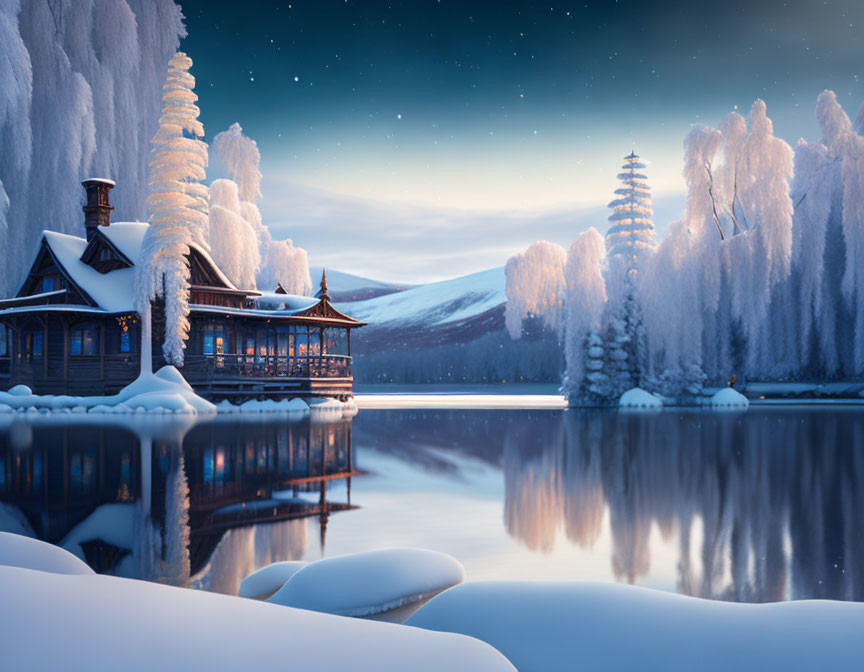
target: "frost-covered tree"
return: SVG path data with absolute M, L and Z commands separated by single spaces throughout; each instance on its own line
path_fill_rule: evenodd
M 538 241 L 527 248 L 524 253 L 519 253 L 509 258 L 505 266 L 505 291 L 507 299 L 505 310 L 505 325 L 511 337 L 517 339 L 521 337 L 523 320 L 529 317 L 539 318 L 544 326 L 554 331 L 560 335 L 563 328 L 563 307 L 566 295 L 566 282 L 564 276 L 564 270 L 567 254 L 563 248 L 556 244 L 545 241 Z
M 792 149 L 774 135 L 764 102 L 757 100 L 751 108 L 749 124 L 734 111 L 715 129 L 697 125 L 685 140 L 685 178 L 688 188 L 683 220 L 673 225 L 645 272 L 642 295 L 650 349 L 649 358 L 653 371 L 689 371 L 693 366 L 703 369 L 713 381 L 725 381 L 733 372 L 740 379 L 746 376 L 772 377 L 786 374 L 794 357 L 794 339 L 790 339 L 788 324 L 791 295 L 788 288 L 792 266 L 793 208 L 788 186 L 792 173 Z
M 236 183 L 239 200 L 239 215 L 248 226 L 240 227 L 235 219 L 231 217 L 232 226 L 222 212 L 217 212 L 215 224 L 220 231 L 211 233 L 211 245 L 214 257 L 217 261 L 233 256 L 238 245 L 245 251 L 241 258 L 228 262 L 236 271 L 237 278 L 242 278 L 242 286 L 255 288 L 256 284 L 263 289 L 272 291 L 279 283 L 289 293 L 306 295 L 311 293 L 312 285 L 308 267 L 308 258 L 305 250 L 294 246 L 290 239 L 279 241 L 273 239 L 269 230 L 262 222 L 262 218 L 257 204 L 261 197 L 260 153 L 255 141 L 243 134 L 241 126 L 235 122 L 228 130 L 218 134 L 213 140 L 213 148 L 217 156 L 225 167 L 227 175 Z M 250 253 L 249 229 L 253 232 L 258 245 L 257 256 Z M 220 235 L 230 231 L 233 235 Z
M 634 386 L 639 386 L 647 367 L 647 348 L 643 323 L 640 288 L 642 271 L 655 249 L 652 202 L 645 172 L 646 165 L 635 152 L 631 150 L 617 178 L 623 183 L 615 192 L 617 197 L 607 205 L 613 210 L 609 218 L 610 224 L 605 240 L 607 253 L 604 273 L 607 299 L 600 332 L 601 337 L 607 339 L 605 344 L 609 402 Z
M 602 342 L 596 332 L 606 301 L 606 291 L 602 268 L 605 253 L 603 237 L 592 227 L 577 239 L 568 250 L 565 271 L 567 294 L 564 343 L 566 367 L 562 388 L 574 405 L 578 404 L 585 387 L 585 377 L 593 372 L 602 370 L 603 355 Z M 589 349 L 594 346 L 601 348 L 592 355 Z M 597 343 L 588 343 L 592 337 Z M 601 362 L 599 367 L 593 362 Z
M 294 246 L 292 240 L 268 240 L 264 247 L 265 252 L 261 270 L 258 277 L 260 286 L 272 290 L 279 284 L 288 294 L 310 295 L 313 289 L 309 272 L 308 257 L 305 249 Z
M 76 0 L 8 0 L 0 3 L 0 175 L 0 251 L 5 261 L 0 277 L 0 290 L 5 295 L 18 288 L 44 228 L 81 235 L 80 179 L 93 175 L 113 178 L 118 184 L 111 197 L 117 220 L 145 219 L 150 139 L 158 126 L 161 88 L 167 64 L 185 32 L 179 7 L 171 0 L 118 0 L 110 2 L 80 2 Z
M 136 305 L 145 323 L 149 322 L 150 302 L 156 298 L 164 298 L 165 328 L 163 351 L 166 361 L 182 367 L 185 344 L 189 329 L 188 313 L 189 277 L 188 255 L 192 244 L 206 248 L 208 225 L 207 189 L 200 181 L 204 179 L 208 160 L 207 145 L 200 139 L 205 132 L 198 118 L 197 97 L 193 91 L 195 80 L 189 72 L 193 61 L 185 54 L 179 51 L 170 61 L 163 93 L 163 113 L 160 119 L 160 126 L 153 140 L 150 183 L 151 193 L 147 200 L 150 211 L 150 226 L 145 237 L 136 275 Z
M 255 273 L 260 264 L 258 236 L 243 215 L 237 185 L 234 181 L 226 179 L 213 180 L 210 186 L 210 203 L 209 216 L 211 255 L 218 266 L 237 287 L 255 289 Z
M 607 255 L 610 266 L 622 266 L 625 272 L 636 272 L 642 265 L 645 258 L 653 252 L 655 247 L 652 202 L 647 177 L 643 172 L 647 166 L 633 150 L 625 159 L 625 163 L 617 177 L 622 182 L 622 186 L 615 190 L 616 198 L 607 205 L 613 211 L 609 218 L 610 226 L 606 234 Z

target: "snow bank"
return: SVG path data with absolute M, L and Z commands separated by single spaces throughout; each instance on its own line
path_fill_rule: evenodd
M 709 403 L 713 407 L 741 407 L 745 408 L 749 406 L 749 400 L 743 395 L 730 387 L 726 387 L 714 394 L 711 398 Z
M 619 401 L 619 407 L 625 408 L 662 409 L 663 405 L 662 401 L 652 394 L 638 387 L 629 390 L 623 393 Z
M 216 414 L 216 408 L 213 404 L 198 396 L 175 367 L 167 365 L 154 374 L 141 376 L 115 395 L 79 397 L 64 395 L 34 395 L 28 386 L 19 385 L 6 392 L 0 392 L 0 405 L 21 411 L 48 412 L 84 412 L 102 414 L 118 414 L 149 413 Z
M 216 408 L 220 414 L 248 413 L 277 413 L 304 414 L 309 412 L 309 405 L 303 400 L 299 398 L 295 398 L 290 400 L 284 399 L 276 401 L 271 399 L 265 400 L 250 400 L 239 405 L 235 405 L 226 400 L 219 403 Z
M 5 532 L 0 532 L 0 566 L 23 568 L 59 574 L 94 574 L 93 570 L 77 557 L 59 547 L 34 539 Z M 9 606 L 9 602 L 4 596 L 4 603 Z
M 422 549 L 386 549 L 324 559 L 313 563 L 300 570 L 267 601 L 276 604 L 346 616 L 365 616 L 382 612 L 425 599 L 434 594 L 464 581 L 466 572 L 460 563 L 446 554 Z
M 262 568 L 245 577 L 240 584 L 238 595 L 245 598 L 257 598 L 268 597 L 280 589 L 291 577 L 308 564 L 302 561 L 283 561 L 273 563 Z
M 581 670 L 691 670 L 712 671 L 854 669 L 860 665 L 860 644 L 864 614 L 864 603 L 805 601 L 764 604 L 741 604 L 706 600 L 625 585 L 598 583 L 516 582 L 478 582 L 458 586 L 432 599 L 409 619 L 406 625 L 470 635 L 494 645 L 522 672 L 572 671 L 577 662 Z
M 223 595 L 101 575 L 67 576 L 11 567 L 0 567 L 0 592 L 4 604 L 15 607 L 0 610 L 0 645 L 4 669 L 76 670 L 113 669 L 120 660 L 127 671 L 200 669 L 216 672 L 244 669 L 282 669 L 290 659 L 291 668 L 312 670 L 399 671 L 410 669 L 416 672 L 476 670 L 513 672 L 514 667 L 499 653 L 484 643 L 467 637 L 357 619 L 346 619 Z

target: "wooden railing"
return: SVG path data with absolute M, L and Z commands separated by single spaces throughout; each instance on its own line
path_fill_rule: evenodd
M 351 357 L 344 355 L 298 356 L 215 354 L 213 355 L 186 355 L 183 370 L 184 375 L 217 377 L 221 375 L 247 377 L 274 377 L 321 378 L 346 378 L 351 376 Z

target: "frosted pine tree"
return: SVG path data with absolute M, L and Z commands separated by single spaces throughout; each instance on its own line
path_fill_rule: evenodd
M 612 340 L 606 344 L 609 356 L 611 395 L 618 396 L 633 386 L 639 386 L 647 366 L 647 358 L 641 306 L 639 299 L 639 280 L 645 261 L 655 248 L 652 202 L 646 175 L 642 172 L 646 167 L 634 150 L 627 156 L 618 177 L 623 185 L 615 191 L 617 198 L 609 203 L 612 213 L 609 217 L 611 225 L 606 234 L 607 266 L 606 283 L 609 300 L 604 321 L 608 328 L 606 332 Z
M 147 200 L 150 211 L 150 226 L 145 237 L 136 279 L 136 305 L 142 317 L 142 372 L 150 366 L 146 359 L 149 355 L 150 304 L 154 298 L 165 298 L 165 334 L 163 350 L 166 361 L 182 367 L 186 339 L 189 331 L 188 308 L 190 271 L 188 263 L 189 245 L 194 244 L 206 248 L 208 221 L 208 188 L 202 184 L 208 161 L 208 147 L 201 139 L 205 131 L 198 117 L 197 97 L 193 90 L 195 81 L 189 71 L 193 61 L 184 53 L 178 51 L 169 63 L 167 78 L 163 90 L 163 109 L 158 130 L 152 141 L 152 152 L 150 181 L 151 193 Z
M 620 264 L 628 273 L 640 269 L 645 256 L 652 253 L 655 247 L 652 202 L 647 177 L 642 171 L 647 167 L 632 150 L 625 158 L 625 163 L 617 177 L 624 185 L 613 192 L 619 197 L 607 204 L 613 211 L 609 218 L 611 225 L 606 234 L 606 249 L 610 264 Z

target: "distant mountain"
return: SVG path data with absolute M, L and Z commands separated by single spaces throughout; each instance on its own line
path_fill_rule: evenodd
M 351 338 L 355 380 L 359 383 L 414 383 L 459 384 L 515 382 L 556 382 L 560 380 L 561 352 L 556 336 L 529 321 L 522 338 L 517 341 L 511 340 L 504 327 L 505 279 L 503 266 L 445 281 L 428 284 L 366 300 L 338 303 L 337 308 L 369 324 Z
M 413 286 L 382 282 L 332 269 L 326 269 L 328 288 L 331 298 L 335 302 L 351 302 L 364 300 L 400 292 Z M 323 269 L 319 267 L 310 267 L 310 271 L 313 287 L 318 288 Z
M 375 329 L 391 330 L 418 327 L 425 329 L 438 328 L 456 323 L 461 323 L 502 307 L 506 301 L 504 271 L 503 266 L 449 280 L 432 283 L 362 301 L 354 301 L 344 307 L 347 312 L 358 319 L 368 322 Z

